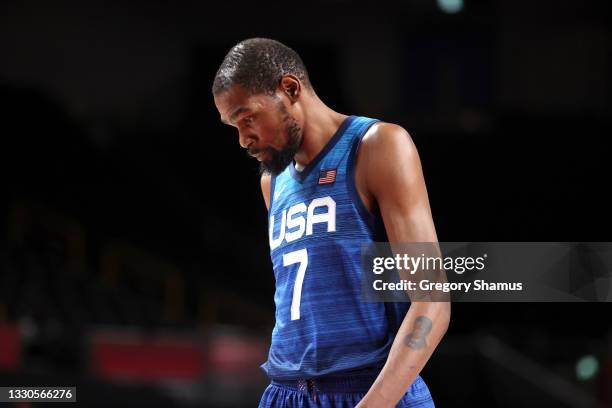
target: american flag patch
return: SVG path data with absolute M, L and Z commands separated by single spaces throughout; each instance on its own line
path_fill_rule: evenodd
M 318 182 L 319 185 L 326 184 L 331 184 L 335 182 L 336 176 L 336 169 L 330 169 L 326 170 L 322 170 L 319 177 Z

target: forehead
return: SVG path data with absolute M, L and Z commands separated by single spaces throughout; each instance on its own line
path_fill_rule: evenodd
M 228 89 L 214 96 L 215 104 L 221 116 L 222 122 L 230 123 L 241 113 L 248 111 L 256 111 L 267 107 L 273 100 L 272 96 L 263 93 L 253 95 L 238 85 L 234 85 Z

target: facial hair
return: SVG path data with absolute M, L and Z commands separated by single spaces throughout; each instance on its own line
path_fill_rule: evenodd
M 278 175 L 292 162 L 295 155 L 298 151 L 301 145 L 302 140 L 301 135 L 301 130 L 295 118 L 290 115 L 283 104 L 279 102 L 279 111 L 283 116 L 282 121 L 284 125 L 284 129 L 287 136 L 287 142 L 283 148 L 279 150 L 270 147 L 260 150 L 263 152 L 267 152 L 270 158 L 260 163 L 260 174 L 267 174 Z

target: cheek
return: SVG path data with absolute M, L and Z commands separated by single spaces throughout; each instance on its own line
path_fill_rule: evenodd
M 265 126 L 262 126 L 259 130 L 260 139 L 267 145 L 271 147 L 278 148 L 283 146 L 285 137 L 284 132 L 282 126 L 276 125 L 271 125 L 269 124 Z

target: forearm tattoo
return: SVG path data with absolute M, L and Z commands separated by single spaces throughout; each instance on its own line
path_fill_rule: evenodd
M 404 341 L 407 346 L 413 349 L 419 350 L 424 348 L 427 346 L 426 339 L 432 328 L 432 320 L 425 316 L 420 316 L 415 319 L 412 331 L 405 337 Z

